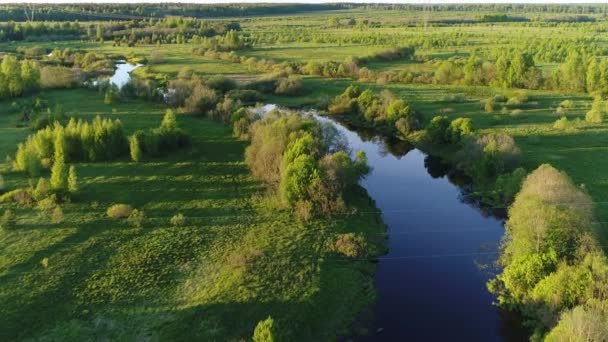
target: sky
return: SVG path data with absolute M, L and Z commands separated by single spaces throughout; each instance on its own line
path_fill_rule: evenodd
M 333 0 L 329 1 L 319 0 L 263 0 L 265 1 L 256 0 L 162 0 L 73 0 L 0 0 L 0 4 L 3 3 L 124 3 L 128 2 L 132 3 L 136 2 L 141 3 L 198 3 L 204 4 L 225 3 L 337 3 L 341 2 L 360 3 L 392 3 L 437 4 L 460 3 L 544 3 L 563 4 L 576 3 L 580 4 L 599 3 L 608 4 L 608 0 L 492 0 L 488 1 L 480 0 Z

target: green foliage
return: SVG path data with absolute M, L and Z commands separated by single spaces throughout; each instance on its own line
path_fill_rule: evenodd
M 112 218 L 113 219 L 122 219 L 127 218 L 132 214 L 133 210 L 133 209 L 130 205 L 124 204 L 114 204 L 108 208 L 106 212 L 108 217 Z
M 583 306 L 578 306 L 570 310 L 563 312 L 557 325 L 545 338 L 545 342 L 566 342 L 603 341 L 608 340 L 608 315 L 603 311 L 593 308 L 587 308 Z
M 463 149 L 459 154 L 459 158 L 469 172 L 480 179 L 487 178 L 491 178 L 504 173 L 509 172 L 517 167 L 519 163 L 521 152 L 514 139 L 509 135 L 502 133 L 491 133 L 477 136 L 477 137 L 466 140 Z
M 302 92 L 303 84 L 302 80 L 298 77 L 293 77 L 291 76 L 287 78 L 283 78 L 278 81 L 275 91 L 276 94 L 283 95 L 296 95 Z
M 67 190 L 68 184 L 68 169 L 65 163 L 65 139 L 63 127 L 59 126 L 55 135 L 53 165 L 51 169 L 51 176 L 50 181 L 51 189 L 57 192 L 62 192 Z
M 585 120 L 590 123 L 598 124 L 603 122 L 605 113 L 604 114 L 603 102 L 601 98 L 600 97 L 596 97 L 593 102 L 591 110 L 587 112 L 585 116 Z
M 10 209 L 6 209 L 3 213 L 2 217 L 0 217 L 0 227 L 4 230 L 8 230 L 13 229 L 16 225 L 16 217 L 15 213 L 11 210 Z
M 78 183 L 78 177 L 76 171 L 76 169 L 74 165 L 70 165 L 68 173 L 67 184 L 67 189 L 69 192 L 73 194 L 78 192 L 79 188 Z
M 182 213 L 178 213 L 171 217 L 170 221 L 169 221 L 172 226 L 177 227 L 181 227 L 185 225 L 186 223 L 186 218 Z
M 50 196 L 51 194 L 51 184 L 46 179 L 41 177 L 38 181 L 36 186 L 35 187 L 32 192 L 32 196 L 36 201 L 40 201 Z
M 253 342 L 273 342 L 278 341 L 278 326 L 277 324 L 270 315 L 267 319 L 261 321 L 256 325 L 253 336 Z
M 56 225 L 62 223 L 64 219 L 64 215 L 63 211 L 60 206 L 56 206 L 53 210 L 51 214 L 51 223 Z
M 133 209 L 130 213 L 127 218 L 127 221 L 132 227 L 137 228 L 143 228 L 145 223 L 146 218 L 145 214 L 143 210 Z
M 358 258 L 365 257 L 367 252 L 366 243 L 364 237 L 357 234 L 351 233 L 347 233 L 345 234 L 341 234 L 337 236 L 334 244 L 333 248 L 336 252 L 341 254 L 347 257 Z
M 129 139 L 129 146 L 131 159 L 135 162 L 141 162 L 143 153 L 141 147 L 141 134 L 139 135 L 132 135 Z
M 497 199 L 499 203 L 511 203 L 514 199 L 517 193 L 520 191 L 523 181 L 527 174 L 526 169 L 519 167 L 509 174 L 503 174 L 498 177 L 495 184 L 495 188 L 499 195 Z
M 159 128 L 152 129 L 147 131 L 136 131 L 129 140 L 130 151 L 132 160 L 136 161 L 141 160 L 142 155 L 155 156 L 164 156 L 176 150 L 189 146 L 191 142 L 189 134 L 178 126 L 177 119 L 174 112 L 171 109 L 167 110 Z

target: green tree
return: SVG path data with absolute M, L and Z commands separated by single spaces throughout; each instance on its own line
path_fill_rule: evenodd
M 65 138 L 64 131 L 63 127 L 57 125 L 55 131 L 54 154 L 53 160 L 53 164 L 51 170 L 51 177 L 50 179 L 51 187 L 53 190 L 61 192 L 67 189 L 68 177 L 68 170 L 65 163 Z
M 74 165 L 70 165 L 68 173 L 67 186 L 68 190 L 70 193 L 74 193 L 78 192 L 78 180 L 75 166 Z
M 178 129 L 178 126 L 176 116 L 174 111 L 170 109 L 168 109 L 165 114 L 162 121 L 160 128 L 163 130 L 172 131 Z
M 139 135 L 135 134 L 129 138 L 130 155 L 132 160 L 136 162 L 140 162 L 143 154 L 141 148 L 141 139 Z
M 547 336 L 545 342 L 579 342 L 604 341 L 608 341 L 608 315 L 604 312 L 600 310 L 592 308 L 586 308 L 583 306 L 578 306 L 573 309 L 563 313 L 557 325 Z
M 600 89 L 600 78 L 601 76 L 599 64 L 597 63 L 596 58 L 592 58 L 587 68 L 586 81 L 587 91 L 591 93 L 596 91 Z
M 278 326 L 273 319 L 269 316 L 268 318 L 259 322 L 256 326 L 253 336 L 253 342 L 273 342 L 278 340 L 277 335 Z
M 21 68 L 19 62 L 15 56 L 11 55 L 5 55 L 0 68 L 6 79 L 8 87 L 9 94 L 12 96 L 16 96 L 20 95 L 23 91 L 24 86 L 21 77 Z
M 28 60 L 24 60 L 21 64 L 21 73 L 20 75 L 23 83 L 23 87 L 26 91 L 30 90 L 34 90 L 40 86 L 40 70 L 39 65 L 35 62 Z

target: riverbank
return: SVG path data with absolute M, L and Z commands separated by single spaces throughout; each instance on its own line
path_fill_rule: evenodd
M 251 338 L 255 324 L 271 315 L 283 329 L 283 333 L 297 340 L 330 340 L 358 329 L 352 325 L 372 304 L 376 297 L 372 279 L 376 266 L 371 260 L 386 251 L 386 228 L 374 203 L 361 188 L 346 196 L 348 206 L 354 213 L 301 222 L 288 210 L 273 210 L 264 199 L 265 189 L 249 172 L 242 158 L 246 143 L 233 138 L 230 127 L 199 117 L 180 115 L 177 123 L 191 134 L 193 148 L 162 159 L 150 159 L 136 164 L 126 159 L 103 163 L 77 163 L 80 191 L 73 201 L 61 205 L 64 215 L 63 222 L 53 225 L 39 208 L 6 204 L 17 216 L 15 229 L 0 231 L 1 266 L 0 311 L 5 322 L 2 337 L 16 341 L 28 337 L 46 337 L 50 339 L 70 333 L 83 340 L 96 336 L 112 339 L 134 339 L 144 336 L 157 336 L 161 339 L 235 340 Z M 125 133 L 158 127 L 166 106 L 135 100 L 106 105 L 98 92 L 80 89 L 45 92 L 44 97 L 50 104 L 61 103 L 65 112 L 74 117 L 89 120 L 97 115 L 122 121 Z M 20 113 L 10 105 L 0 109 L 3 130 L 1 150 L 10 155 L 29 132 L 28 127 L 16 126 Z M 368 244 L 369 258 L 345 260 L 331 248 L 338 234 L 360 233 Z M 143 228 L 132 227 L 128 222 L 107 218 L 106 209 L 114 203 L 126 203 L 145 213 Z M 28 186 L 29 180 L 21 173 L 3 172 L 6 189 Z M 185 222 L 176 225 L 170 222 L 180 212 Z

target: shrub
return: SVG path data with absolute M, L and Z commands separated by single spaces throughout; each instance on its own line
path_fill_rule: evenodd
M 64 214 L 60 206 L 56 206 L 53 210 L 51 216 L 51 223 L 54 224 L 60 224 L 64 219 Z
M 450 124 L 449 129 L 449 138 L 450 142 L 455 143 L 459 143 L 463 141 L 468 137 L 472 135 L 474 129 L 473 128 L 472 120 L 469 118 L 458 118 L 453 120 Z
M 213 76 L 205 81 L 205 84 L 212 89 L 213 89 L 222 93 L 225 93 L 238 87 L 237 86 L 236 81 L 230 78 L 223 76 Z
M 449 130 L 450 124 L 449 119 L 445 116 L 435 116 L 431 121 L 427 127 L 427 135 L 432 142 L 440 144 L 448 142 L 450 138 Z
M 520 191 L 523 181 L 526 176 L 526 172 L 524 168 L 519 167 L 511 173 L 501 175 L 497 178 L 495 188 L 498 190 L 500 198 L 499 199 L 502 203 L 507 204 L 512 202 L 516 194 Z
M 133 209 L 130 205 L 124 204 L 114 204 L 107 209 L 107 214 L 110 218 L 117 219 L 121 219 L 128 218 L 133 210 Z
M 261 321 L 256 325 L 253 336 L 253 342 L 271 342 L 278 341 L 278 326 L 270 316 L 266 319 Z
M 562 313 L 559 322 L 551 332 L 546 336 L 545 341 L 550 342 L 577 341 L 608 341 L 608 314 L 599 309 L 590 307 L 577 306 L 572 309 Z
M 303 83 L 300 77 L 295 77 L 289 76 L 291 77 L 280 79 L 275 89 L 275 93 L 281 95 L 294 95 L 298 94 L 302 91 L 303 87 Z
M 245 105 L 253 105 L 259 101 L 263 99 L 263 95 L 259 92 L 255 90 L 249 89 L 235 89 L 227 93 L 227 96 L 231 99 L 235 101 L 239 101 Z
M 479 177 L 490 177 L 507 172 L 513 169 L 518 165 L 521 154 L 522 153 L 512 137 L 503 133 L 491 133 L 481 135 L 473 139 L 468 139 L 465 143 L 463 150 L 461 153 L 461 159 L 471 172 L 475 174 Z
M 522 115 L 523 113 L 524 112 L 520 109 L 513 109 L 515 110 L 511 111 L 510 115 L 513 117 L 518 117 Z
M 67 187 L 67 188 L 69 192 L 74 194 L 74 193 L 78 192 L 78 179 L 75 166 L 71 164 L 68 170 Z
M 559 108 L 560 107 L 564 108 L 568 110 L 574 109 L 576 106 L 574 101 L 570 100 L 564 100 L 559 104 Z
M 585 120 L 590 123 L 598 124 L 603 122 L 604 118 L 604 116 L 602 112 L 597 110 L 591 110 L 587 112 L 585 116 Z
M 146 219 L 144 211 L 142 210 L 133 209 L 129 215 L 127 219 L 128 222 L 132 227 L 137 228 L 141 228 L 144 226 L 145 220 Z
M 184 103 L 184 109 L 188 112 L 198 114 L 204 114 L 214 109 L 218 101 L 218 96 L 214 90 L 204 85 L 196 85 L 192 90 L 190 95 L 186 99 Z
M 6 190 L 6 186 L 5 181 L 2 175 L 0 173 L 0 194 L 4 192 Z
M 142 134 L 135 134 L 130 137 L 129 138 L 129 146 L 131 159 L 135 162 L 140 162 L 142 158 L 141 142 L 141 138 Z
M 49 182 L 44 178 L 40 177 L 38 181 L 36 186 L 33 190 L 32 192 L 32 196 L 34 200 L 39 201 L 43 199 L 48 197 L 51 193 L 51 186 Z
M 364 237 L 358 234 L 351 233 L 347 233 L 338 235 L 334 243 L 334 251 L 335 251 L 347 257 L 357 258 L 366 256 L 366 245 Z
M 40 78 L 41 87 L 46 89 L 61 88 L 69 88 L 73 86 L 76 82 L 77 78 L 72 70 L 69 68 L 61 66 L 46 66 L 41 69 L 41 73 Z
M 176 213 L 170 220 L 170 224 L 175 227 L 181 227 L 185 225 L 186 223 L 186 217 L 181 213 Z
M 29 190 L 23 189 L 18 189 L 13 192 L 11 192 L 10 192 L 6 194 L 11 194 L 12 193 L 12 197 L 15 202 L 19 205 L 24 206 L 28 206 L 32 204 L 33 204 L 34 200 Z
M 483 101 L 483 108 L 485 112 L 489 113 L 494 112 L 495 109 L 494 104 L 494 99 L 492 98 L 490 98 Z
M 16 217 L 13 211 L 9 209 L 6 209 L 3 214 L 0 218 L 0 228 L 4 229 L 5 230 L 13 229 L 16 225 Z

